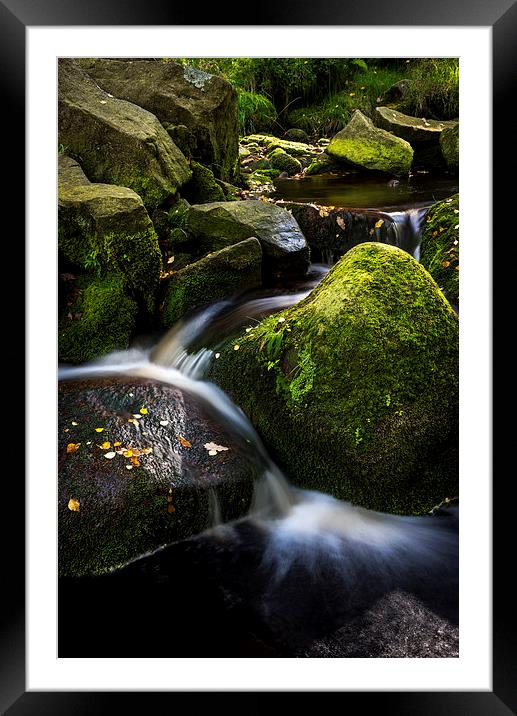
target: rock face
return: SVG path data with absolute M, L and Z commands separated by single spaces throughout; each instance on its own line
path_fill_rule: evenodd
M 67 151 L 79 160 L 87 176 L 91 181 L 129 187 L 140 195 L 147 208 L 154 208 L 175 193 L 179 187 L 189 180 L 191 173 L 186 160 L 155 116 L 144 109 L 129 102 L 117 99 L 100 88 L 72 59 L 60 59 L 59 65 L 58 110 L 59 141 Z
M 161 265 L 161 256 L 155 231 L 140 197 L 129 188 L 110 185 L 92 183 L 81 185 L 61 183 L 58 190 L 59 226 L 59 250 L 75 266 L 87 271 L 101 273 L 109 272 L 122 276 L 127 286 L 136 291 L 150 302 L 159 281 Z
M 268 156 L 272 168 L 279 170 L 281 172 L 286 172 L 290 176 L 300 173 L 302 169 L 302 166 L 299 160 L 291 156 L 281 148 L 277 148 L 271 152 Z
M 457 194 L 452 197 L 435 203 L 428 211 L 422 233 L 420 261 L 433 277 L 444 293 L 447 299 L 455 306 L 459 306 L 459 195 Z
M 260 241 L 264 257 L 264 268 L 269 274 L 286 273 L 304 275 L 309 265 L 309 247 L 295 219 L 286 211 L 270 203 L 256 200 L 249 201 L 219 202 L 191 206 L 188 215 L 188 230 L 196 237 L 203 252 L 213 251 L 239 242 L 251 237 L 256 237 Z
M 78 162 L 66 155 L 60 154 L 58 157 L 58 183 L 61 184 L 84 185 L 90 183 Z
M 440 137 L 440 147 L 448 168 L 453 171 L 457 172 L 459 165 L 459 123 L 455 122 L 452 126 L 445 128 Z
M 67 363 L 79 363 L 88 361 L 113 351 L 127 349 L 131 334 L 134 328 L 138 309 L 136 301 L 127 292 L 122 275 L 115 274 L 99 278 L 86 275 L 70 278 L 65 286 L 61 285 L 60 290 L 62 298 L 58 329 L 58 349 L 59 361 Z
M 377 107 L 375 113 L 375 121 L 378 126 L 411 143 L 416 142 L 437 142 L 442 132 L 447 128 L 454 126 L 456 122 L 448 120 L 440 121 L 422 118 L 417 118 L 387 107 Z
M 195 145 L 192 150 L 194 158 L 210 166 L 215 175 L 222 179 L 231 181 L 234 177 L 238 153 L 238 118 L 236 93 L 231 84 L 222 78 L 177 63 L 143 59 L 138 60 L 80 59 L 81 65 L 106 92 L 144 108 L 155 115 L 164 126 L 185 126 L 195 138 Z
M 397 513 L 424 513 L 447 497 L 455 497 L 458 487 L 457 442 L 458 380 L 458 319 L 427 271 L 403 250 L 377 243 L 365 243 L 350 249 L 306 299 L 281 313 L 265 318 L 252 332 L 235 338 L 241 348 L 234 352 L 231 340 L 211 369 L 211 376 L 245 411 L 288 476 L 304 488 L 317 489 L 368 508 Z
M 385 172 L 396 176 L 408 174 L 410 169 L 413 157 L 413 150 L 410 144 L 406 141 L 374 126 L 370 119 L 363 115 L 360 110 L 356 110 L 347 126 L 333 137 L 326 151 L 330 156 L 346 163 L 365 168 Z
M 171 326 L 185 313 L 190 309 L 203 304 L 213 302 L 229 296 L 236 292 L 261 286 L 261 273 L 262 251 L 259 241 L 255 238 L 251 238 L 215 252 L 187 266 L 169 278 L 163 311 L 163 322 L 165 326 Z
M 111 378 L 104 384 L 101 378 L 93 382 L 61 382 L 59 389 L 59 476 L 58 490 L 59 576 L 76 576 L 103 572 L 165 544 L 198 533 L 210 525 L 210 492 L 217 494 L 223 519 L 233 519 L 245 513 L 251 498 L 255 468 L 249 457 L 249 450 L 237 444 L 227 431 L 211 419 L 191 398 L 172 387 L 128 378 L 118 381 Z M 230 449 L 211 457 L 203 444 L 212 442 Z M 128 422 L 133 414 L 141 415 L 140 421 Z M 149 410 L 144 416 L 140 412 L 142 406 Z M 183 445 L 178 436 L 192 446 Z M 127 456 L 117 453 L 124 448 Z M 113 459 L 105 458 L 113 452 Z

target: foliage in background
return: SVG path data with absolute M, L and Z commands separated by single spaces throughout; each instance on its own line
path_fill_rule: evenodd
M 397 108 L 412 115 L 445 119 L 457 117 L 459 105 L 459 64 L 456 58 L 302 58 L 175 58 L 180 62 L 226 78 L 234 85 L 238 93 L 240 130 L 243 135 L 264 130 L 280 134 L 290 126 L 300 127 L 312 136 L 331 136 L 346 125 L 355 109 L 359 109 L 371 118 L 376 107 L 383 102 L 383 93 L 402 78 L 410 80 L 407 95 L 398 103 Z

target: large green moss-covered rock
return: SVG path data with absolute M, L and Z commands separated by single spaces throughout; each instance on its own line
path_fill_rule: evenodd
M 257 470 L 247 444 L 240 444 L 191 397 L 170 386 L 126 377 L 119 380 L 112 377 L 108 380 L 61 382 L 59 387 L 58 494 L 58 536 L 59 576 L 79 576 L 104 572 L 163 545 L 198 533 L 210 526 L 214 515 L 210 507 L 213 497 L 217 496 L 222 519 L 229 520 L 243 516 L 249 507 Z M 213 457 L 204 446 L 210 441 L 227 448 Z M 178 436 L 189 443 L 190 447 L 181 443 Z M 149 411 L 144 415 L 139 411 L 143 407 Z M 141 416 L 137 425 L 133 414 Z M 67 445 L 77 446 L 71 452 Z
M 245 411 L 293 482 L 307 488 L 315 488 L 369 508 L 398 513 L 424 513 L 447 497 L 455 496 L 458 488 L 457 441 L 458 399 L 458 319 L 427 271 L 403 250 L 377 243 L 364 243 L 350 250 L 306 299 L 281 313 L 266 318 L 251 331 L 229 342 L 211 368 L 211 376 Z
M 102 88 L 115 96 L 140 106 L 153 113 L 166 126 L 184 125 L 195 138 L 195 157 L 211 168 L 215 175 L 224 180 L 234 179 L 238 153 L 238 115 L 236 91 L 230 83 L 223 78 L 174 62 L 166 62 L 149 59 L 120 60 L 106 59 L 81 59 L 80 63 Z
M 437 120 L 413 117 L 388 107 L 377 107 L 375 111 L 375 121 L 378 126 L 411 143 L 432 142 L 437 143 L 443 131 L 447 128 L 454 126 L 456 122 L 449 120 Z
M 289 154 L 280 148 L 277 148 L 268 154 L 268 158 L 272 168 L 279 170 L 281 172 L 285 172 L 290 176 L 300 173 L 302 169 L 302 166 L 299 160 Z
M 151 308 L 154 292 L 159 282 L 161 266 L 161 256 L 155 231 L 140 197 L 129 188 L 102 184 L 75 185 L 68 183 L 60 183 L 58 191 L 58 212 L 59 248 L 64 256 L 75 266 L 87 271 L 104 274 L 109 273 L 121 274 L 129 288 L 138 292 Z
M 458 306 L 459 302 L 459 195 L 457 194 L 452 197 L 435 203 L 429 210 L 423 227 L 420 251 L 420 261 L 433 277 L 451 303 Z
M 361 113 L 360 110 L 356 110 L 347 126 L 333 137 L 326 150 L 329 155 L 340 161 L 367 169 L 380 171 L 398 176 L 408 174 L 410 169 L 413 157 L 413 149 L 408 142 L 382 129 L 375 127 L 371 120 Z
M 225 192 L 217 182 L 212 171 L 198 162 L 192 161 L 191 164 L 192 174 L 192 178 L 182 189 L 182 197 L 192 204 L 220 201 L 226 201 Z
M 304 275 L 309 265 L 309 247 L 295 219 L 287 211 L 267 202 L 256 200 L 247 201 L 219 202 L 191 206 L 188 215 L 188 231 L 197 238 L 202 252 L 213 251 L 239 242 L 251 237 L 256 237 L 260 242 L 264 256 L 264 267 L 269 274 L 287 273 Z
M 155 116 L 141 107 L 114 97 L 100 88 L 72 59 L 60 59 L 59 63 L 58 82 L 58 125 L 59 141 L 74 158 L 78 159 L 90 181 L 129 187 L 140 195 L 146 207 L 152 209 L 174 194 L 192 175 L 186 160 Z
M 123 350 L 127 348 L 134 327 L 137 314 L 137 302 L 126 293 L 124 280 L 121 275 L 113 274 L 106 277 L 98 278 L 86 275 L 74 278 L 73 283 L 65 292 L 65 301 L 60 312 L 58 331 L 58 354 L 60 362 L 79 363 L 91 360 L 115 350 Z
M 459 165 L 459 123 L 455 122 L 451 126 L 444 130 L 440 137 L 440 147 L 444 158 L 449 169 L 457 172 Z
M 164 326 L 171 326 L 184 314 L 194 307 L 219 300 L 240 291 L 261 286 L 261 272 L 262 250 L 259 241 L 254 237 L 212 253 L 176 272 L 169 278 L 163 308 L 162 319 Z

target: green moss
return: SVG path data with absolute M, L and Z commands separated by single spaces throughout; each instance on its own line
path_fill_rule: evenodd
M 451 302 L 457 305 L 459 301 L 459 195 L 457 194 L 452 197 L 436 203 L 431 207 L 427 214 L 422 235 L 420 262 L 426 268 Z
M 212 171 L 198 162 L 191 161 L 192 176 L 191 180 L 182 188 L 182 195 L 191 203 L 195 204 L 226 200 L 225 193 L 216 181 Z
M 59 321 L 58 338 L 58 352 L 61 361 L 74 363 L 87 361 L 115 350 L 127 348 L 137 313 L 137 303 L 126 294 L 124 288 L 125 282 L 122 275 L 113 275 L 103 278 L 83 277 L 79 279 L 74 304 L 64 309 Z
M 407 146 L 400 146 L 395 142 L 386 145 L 364 137 L 355 137 L 341 138 L 337 137 L 332 140 L 328 152 L 358 166 L 388 172 L 397 176 L 408 174 L 412 160 L 412 152 L 408 152 Z
M 440 147 L 444 158 L 449 169 L 454 172 L 457 172 L 459 167 L 459 123 L 456 124 L 443 130 L 440 137 Z
M 293 481 L 305 487 L 322 490 L 370 508 L 403 513 L 421 513 L 457 491 L 457 473 L 450 467 L 449 450 L 454 453 L 457 427 L 457 386 L 458 330 L 456 317 L 425 269 L 403 250 L 368 242 L 349 251 L 308 298 L 292 308 L 262 321 L 251 333 L 238 337 L 239 352 L 226 347 L 212 369 L 212 377 L 243 407 Z
M 302 169 L 301 163 L 296 159 L 280 148 L 277 148 L 268 154 L 268 158 L 273 168 L 279 170 L 282 172 L 286 172 L 291 176 L 300 173 Z

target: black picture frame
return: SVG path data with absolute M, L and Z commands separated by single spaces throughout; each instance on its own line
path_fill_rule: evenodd
M 21 188 L 25 182 L 24 143 L 20 136 L 25 123 L 25 31 L 28 26 L 121 25 L 151 26 L 164 25 L 294 25 L 476 26 L 491 27 L 493 40 L 493 218 L 493 236 L 508 236 L 508 227 L 503 223 L 512 204 L 512 182 L 504 180 L 504 168 L 511 165 L 515 153 L 508 118 L 517 63 L 517 5 L 514 0 L 436 0 L 432 3 L 417 3 L 412 0 L 372 0 L 314 3 L 309 0 L 285 1 L 271 6 L 239 7 L 238 22 L 228 17 L 220 4 L 200 8 L 159 0 L 0 0 L 0 59 L 5 138 L 17 136 L 16 157 L 4 174 L 11 210 L 17 218 L 16 236 L 24 262 L 25 250 L 22 239 L 25 204 Z M 513 503 L 507 497 L 506 478 L 512 468 L 499 469 L 509 440 L 509 429 L 499 425 L 493 432 L 492 450 L 493 460 L 493 690 L 489 692 L 337 692 L 340 704 L 349 708 L 355 705 L 381 713 L 405 715 L 504 716 L 517 712 L 517 633 L 512 594 L 507 590 L 506 575 L 511 572 Z M 158 711 L 158 701 L 167 701 L 159 708 L 177 708 L 180 694 L 158 693 L 25 691 L 25 537 L 23 520 L 20 516 L 9 528 L 8 539 L 4 536 L 3 601 L 0 653 L 0 711 L 11 716 L 103 713 L 123 708 L 127 700 L 133 708 Z M 224 693 L 187 693 L 190 709 L 213 709 L 224 698 L 224 708 L 249 713 L 261 713 L 271 701 L 271 693 L 236 692 L 227 700 Z M 25 502 L 23 477 L 11 469 L 11 477 L 4 489 L 4 505 L 22 506 Z M 18 382 L 6 381 L 4 396 L 10 405 L 23 405 Z M 277 707 L 293 709 L 294 694 L 273 694 Z M 493 301 L 502 294 L 507 278 L 502 267 L 497 281 L 492 286 Z M 307 709 L 321 694 L 303 693 L 302 697 Z M 505 371 L 504 359 L 492 360 L 498 374 Z M 502 144 L 510 133 L 510 143 Z M 20 296 L 19 280 L 15 294 Z

